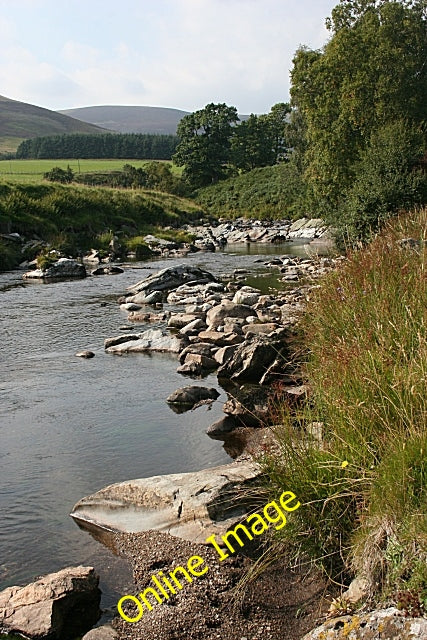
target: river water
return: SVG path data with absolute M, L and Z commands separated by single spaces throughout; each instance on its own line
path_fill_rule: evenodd
M 128 265 L 123 274 L 88 278 L 83 280 L 45 284 L 23 281 L 21 271 L 0 274 L 0 588 L 33 581 L 35 577 L 72 565 L 93 565 L 101 575 L 104 607 L 111 607 L 126 590 L 130 575 L 123 562 L 77 527 L 68 515 L 76 501 L 109 484 L 133 478 L 195 470 L 230 462 L 220 443 L 205 436 L 205 429 L 221 416 L 225 393 L 208 409 L 204 407 L 178 415 L 170 410 L 164 399 L 177 388 L 193 382 L 176 373 L 177 358 L 166 354 L 114 356 L 104 353 L 103 340 L 120 333 L 119 327 L 126 324 L 127 314 L 119 309 L 117 298 L 130 286 L 155 270 L 178 263 L 189 262 L 209 270 L 217 276 L 232 272 L 236 267 L 249 269 L 251 284 L 258 283 L 265 290 L 277 283 L 277 272 L 269 271 L 257 280 L 252 279 L 266 268 L 256 260 L 274 254 L 293 253 L 304 254 L 304 245 L 232 247 L 225 252 L 192 254 L 179 260 L 159 260 Z M 95 351 L 96 357 L 88 360 L 74 357 L 81 348 Z M 211 375 L 198 384 L 218 387 L 216 377 Z

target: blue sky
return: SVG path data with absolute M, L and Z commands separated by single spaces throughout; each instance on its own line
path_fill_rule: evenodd
M 323 23 L 339 0 L 24 0 L 0 0 L 0 95 L 54 109 L 109 104 L 164 106 L 193 111 L 210 102 L 224 102 L 237 107 L 240 113 L 266 113 L 274 103 L 289 100 L 289 72 L 295 50 L 302 44 L 318 49 L 326 42 L 328 35 Z

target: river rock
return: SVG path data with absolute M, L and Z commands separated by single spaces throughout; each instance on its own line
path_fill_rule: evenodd
M 215 329 L 224 324 L 225 318 L 244 318 L 253 315 L 253 311 L 249 305 L 236 304 L 228 300 L 224 300 L 223 302 L 215 306 L 207 312 L 206 321 L 208 325 L 209 329 Z
M 276 323 L 271 322 L 267 323 L 254 323 L 256 322 L 243 326 L 242 329 L 243 334 L 248 334 L 250 333 L 255 335 L 264 334 L 268 335 L 276 330 L 280 326 Z
M 83 350 L 76 353 L 75 356 L 83 358 L 88 359 L 95 357 L 95 353 L 91 351 L 87 350 Z
M 261 294 L 260 290 L 245 286 L 235 292 L 232 302 L 235 304 L 241 304 L 251 306 L 255 304 L 258 300 Z
M 130 303 L 134 303 L 139 305 L 146 304 L 155 304 L 163 300 L 163 295 L 161 291 L 153 291 L 147 294 L 144 292 L 137 293 L 136 295 L 126 297 L 126 301 Z
M 221 347 L 240 344 L 244 341 L 244 337 L 241 335 L 232 332 L 228 333 L 220 332 L 212 330 L 208 330 L 202 331 L 198 334 L 199 339 L 205 342 L 209 342 L 216 346 Z
M 110 531 L 137 532 L 152 530 L 159 530 L 192 542 L 205 543 L 207 537 L 213 534 L 222 535 L 246 514 L 251 507 L 248 493 L 242 490 L 252 485 L 261 472 L 259 466 L 251 461 L 241 461 L 195 472 L 158 476 L 127 481 L 109 486 L 88 497 L 82 499 L 74 506 L 71 516 L 82 526 Z
M 185 335 L 197 335 L 201 331 L 206 329 L 206 325 L 201 318 L 197 318 L 186 325 L 180 329 L 180 334 Z
M 77 278 L 85 278 L 87 275 L 84 265 L 72 259 L 65 258 L 61 258 L 46 269 L 36 269 L 32 271 L 24 273 L 22 277 L 26 279 L 55 280 Z
M 202 355 L 211 358 L 214 349 L 213 345 L 209 343 L 200 342 L 198 343 L 192 344 L 188 346 L 183 349 L 179 356 L 180 363 L 182 364 L 185 362 L 186 358 L 189 353 Z
M 18 586 L 9 587 L 0 593 L 0 626 L 8 631 L 21 633 L 30 638 L 48 638 L 52 640 L 68 640 L 80 635 L 92 627 L 99 618 L 100 591 L 98 587 L 99 578 L 92 567 L 79 566 L 66 568 L 56 573 L 50 574 L 40 578 L 35 582 L 22 587 Z
M 237 429 L 240 426 L 236 421 L 233 416 L 227 415 L 210 425 L 206 431 L 206 433 L 210 438 L 219 440 L 223 440 L 225 435 Z
M 252 427 L 258 427 L 269 423 L 270 413 L 268 402 L 270 394 L 270 389 L 265 387 L 260 387 L 257 385 L 244 385 L 231 391 L 227 391 L 228 399 L 223 408 L 224 413 L 231 416 L 235 419 L 237 426 Z
M 290 239 L 297 238 L 312 239 L 320 237 L 328 230 L 323 220 L 319 218 L 307 219 L 305 217 L 294 222 L 290 227 L 288 233 Z
M 198 386 L 187 386 L 179 389 L 170 394 L 167 399 L 167 403 L 173 404 L 186 405 L 190 408 L 201 401 L 208 400 L 216 400 L 220 394 L 215 388 L 210 388 Z
M 281 347 L 280 342 L 271 337 L 260 335 L 249 341 L 244 342 L 237 347 L 232 356 L 218 369 L 217 374 L 219 378 L 230 378 L 237 381 L 259 382 L 270 366 L 275 360 Z
M 82 640 L 118 640 L 119 636 L 115 629 L 109 624 L 93 629 L 87 633 L 82 637 Z
M 406 617 L 404 613 L 393 607 L 366 613 L 357 613 L 336 618 L 329 620 L 314 630 L 306 634 L 302 640 L 372 640 L 378 638 L 385 640 L 427 640 L 427 619 Z
M 175 313 L 171 315 L 168 321 L 168 327 L 180 329 L 191 323 L 195 320 L 199 319 L 197 315 L 193 314 L 179 313 Z
M 154 291 L 169 291 L 177 288 L 181 285 L 191 282 L 198 283 L 205 283 L 217 280 L 212 274 L 195 266 L 189 265 L 179 265 L 175 267 L 169 267 L 150 275 L 128 289 L 131 296 L 141 292 L 148 293 Z
M 177 372 L 182 374 L 193 375 L 198 376 L 205 372 L 211 371 L 218 367 L 218 363 L 213 359 L 200 354 L 188 353 L 183 364 L 177 368 Z
M 173 336 L 163 329 L 151 329 L 141 333 L 122 335 L 115 338 L 110 338 L 105 341 L 105 349 L 107 353 L 119 354 L 135 352 L 143 352 L 152 351 L 178 353 L 188 344 L 184 337 Z

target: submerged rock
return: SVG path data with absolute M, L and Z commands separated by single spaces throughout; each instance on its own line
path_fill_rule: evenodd
M 98 587 L 99 578 L 92 567 L 79 566 L 66 568 L 56 573 L 50 574 L 40 578 L 35 582 L 22 587 L 18 586 L 9 587 L 0 593 L 0 626 L 8 631 L 21 633 L 30 638 L 48 638 L 52 640 L 68 640 L 80 635 L 92 627 L 98 621 L 100 614 L 99 606 L 101 593 Z
M 150 530 L 159 530 L 186 540 L 203 543 L 212 534 L 224 535 L 250 508 L 248 491 L 243 499 L 243 488 L 252 485 L 261 472 L 259 466 L 255 462 L 243 461 L 195 472 L 158 476 L 127 481 L 109 486 L 79 501 L 74 507 L 71 515 L 81 526 L 91 529 L 126 532 L 138 532 Z
M 91 351 L 87 350 L 83 350 L 76 353 L 75 356 L 83 358 L 88 359 L 95 357 L 95 353 Z

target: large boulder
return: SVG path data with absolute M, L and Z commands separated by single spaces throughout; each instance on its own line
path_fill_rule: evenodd
M 40 578 L 35 582 L 22 587 L 18 586 L 9 587 L 0 593 L 0 627 L 8 631 L 21 633 L 30 638 L 57 640 L 68 640 L 80 635 L 92 627 L 99 618 L 100 591 L 98 587 L 99 578 L 92 567 L 77 566 L 67 568 Z
M 163 352 L 178 353 L 187 345 L 188 341 L 183 337 L 174 336 L 162 329 L 151 329 L 138 334 L 127 334 L 105 340 L 105 351 L 108 353 L 118 354 L 138 352 Z
M 392 607 L 384 610 L 378 610 L 373 612 L 347 615 L 329 620 L 321 626 L 306 634 L 302 640 L 372 640 L 381 638 L 381 640 L 427 640 L 427 619 L 406 617 L 403 612 Z
M 78 278 L 85 278 L 87 275 L 84 265 L 72 259 L 65 258 L 61 258 L 45 269 L 36 269 L 32 271 L 24 273 L 22 277 L 26 279 L 51 280 L 56 280 Z
M 231 358 L 225 361 L 223 365 L 216 371 L 219 378 L 230 378 L 236 381 L 259 382 L 265 373 L 276 359 L 283 348 L 282 336 L 266 336 L 260 335 L 237 346 Z
M 177 288 L 181 285 L 192 282 L 200 284 L 215 281 L 215 277 L 210 273 L 195 266 L 189 265 L 177 265 L 179 266 L 166 268 L 143 279 L 133 286 L 128 288 L 129 295 L 135 295 L 141 292 L 148 293 L 154 291 L 169 291 Z
M 71 516 L 82 526 L 92 530 L 131 532 L 140 532 L 150 530 L 159 530 L 189 541 L 205 543 L 207 537 L 213 534 L 224 535 L 250 508 L 250 493 L 243 489 L 252 485 L 261 472 L 256 462 L 240 461 L 214 468 L 210 468 L 195 472 L 158 476 L 127 481 L 109 486 L 88 497 L 82 499 L 74 506 Z
M 215 388 L 210 388 L 199 386 L 187 386 L 178 389 L 168 396 L 167 401 L 170 404 L 185 405 L 190 408 L 202 401 L 208 400 L 213 401 L 217 399 L 220 394 Z

